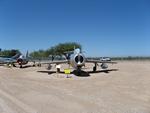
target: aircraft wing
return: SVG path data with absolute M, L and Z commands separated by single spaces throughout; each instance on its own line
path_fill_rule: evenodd
M 116 64 L 117 62 L 110 61 L 106 61 L 96 60 L 88 60 L 87 58 L 86 62 L 89 63 L 105 63 Z
M 44 62 L 41 62 L 41 64 L 59 64 L 68 63 L 68 60 L 59 60 L 57 61 Z
M 13 59 L 9 60 L 2 60 L 1 59 L 0 64 L 6 64 L 17 63 L 17 61 Z

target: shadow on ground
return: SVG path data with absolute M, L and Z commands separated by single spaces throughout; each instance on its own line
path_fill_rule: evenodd
M 89 73 L 108 73 L 112 71 L 118 71 L 118 69 L 106 69 L 106 70 L 94 71 L 96 72 L 90 71 L 86 71 Z
M 103 70 L 92 72 L 94 71 L 86 71 L 80 70 L 82 71 L 78 72 L 75 70 L 70 73 L 80 77 L 87 77 L 92 76 L 89 74 L 96 73 L 108 73 L 112 71 L 118 71 L 118 69 L 106 69 L 108 70 Z M 51 74 L 56 73 L 56 71 L 37 71 L 37 72 Z M 65 74 L 64 71 L 61 71 L 58 73 Z
M 26 66 L 22 66 L 21 69 L 26 68 L 34 67 L 36 66 L 30 65 L 24 65 Z M 19 66 L 19 68 L 20 68 L 20 67 Z

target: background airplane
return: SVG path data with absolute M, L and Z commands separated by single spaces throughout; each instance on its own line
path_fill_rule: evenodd
M 17 62 L 20 67 L 20 68 L 24 67 L 22 66 L 28 64 L 29 60 L 28 50 L 25 56 L 22 54 L 18 57 Z
M 28 50 L 25 56 L 23 54 L 19 53 L 18 53 L 14 56 L 10 58 L 6 57 L 0 57 L 0 64 L 4 64 L 11 65 L 15 67 L 16 67 L 16 63 L 17 64 L 21 67 L 20 68 L 24 67 L 22 66 L 28 64 L 29 61 Z
M 8 64 L 9 65 L 10 64 L 15 66 L 14 63 L 16 63 L 18 58 L 19 58 L 21 54 L 19 53 L 18 52 L 15 56 L 8 58 L 10 57 L 0 57 L 0 64 Z

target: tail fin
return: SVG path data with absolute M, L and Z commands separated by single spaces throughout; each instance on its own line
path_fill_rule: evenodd
M 26 54 L 26 58 L 29 58 L 29 54 L 27 50 Z
M 11 57 L 12 59 L 16 59 L 20 57 L 21 53 L 17 53 L 16 55 Z

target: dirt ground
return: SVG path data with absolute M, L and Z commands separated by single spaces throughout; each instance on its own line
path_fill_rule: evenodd
M 150 113 L 150 61 L 131 61 L 133 62 L 125 61 L 121 62 L 119 60 L 117 65 L 110 65 L 110 71 L 106 72 L 104 71 L 100 71 L 97 73 L 92 73 L 91 71 L 94 64 L 88 64 L 83 70 L 88 71 L 87 76 L 83 76 L 79 77 L 73 74 L 69 75 L 72 78 L 66 78 L 66 75 L 62 73 L 58 74 L 53 72 L 54 68 L 50 71 L 46 71 L 45 67 L 30 67 L 21 69 L 17 68 L 9 68 L 0 66 L 0 113 Z M 61 65 L 64 69 L 68 67 L 67 65 Z

